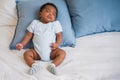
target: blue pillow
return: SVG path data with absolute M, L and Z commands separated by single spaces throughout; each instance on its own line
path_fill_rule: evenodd
M 66 0 L 70 13 L 73 26 L 73 30 L 74 28 L 76 38 L 80 38 L 79 37 L 93 34 L 97 33 L 106 32 L 116 31 L 120 31 L 120 0 Z
M 10 45 L 10 49 L 15 49 L 15 47 L 16 43 L 20 42 L 23 38 L 26 32 L 26 29 L 31 22 L 35 19 L 38 19 L 38 15 L 41 4 L 42 5 L 48 2 L 52 3 L 56 5 L 58 9 L 58 13 L 57 20 L 59 20 L 63 28 L 63 40 L 61 46 L 62 47 L 67 47 L 65 46 L 74 47 L 75 45 L 75 37 L 74 32 L 72 28 L 70 16 L 66 5 L 65 0 L 33 0 L 29 1 L 20 1 L 17 3 L 18 19 L 19 17 L 18 22 L 15 32 L 13 39 Z M 32 41 L 29 41 L 31 42 L 27 44 L 24 48 L 32 48 L 33 46 Z

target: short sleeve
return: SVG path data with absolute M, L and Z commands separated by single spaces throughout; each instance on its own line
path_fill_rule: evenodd
M 62 28 L 62 27 L 59 21 L 55 21 L 54 27 L 55 33 L 58 33 L 63 31 Z
M 29 26 L 27 28 L 28 31 L 32 33 L 34 32 L 34 29 L 36 21 L 34 19 Z

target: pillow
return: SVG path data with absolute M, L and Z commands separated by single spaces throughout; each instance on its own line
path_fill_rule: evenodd
M 120 31 L 120 0 L 66 0 L 70 13 L 71 18 L 73 26 L 73 30 L 74 28 L 76 38 L 78 38 L 82 36 L 98 33 L 104 32 L 119 31 Z
M 16 9 L 16 5 L 15 0 L 0 0 L 0 25 L 16 25 L 17 23 L 17 18 Z
M 16 43 L 20 42 L 24 36 L 26 32 L 26 29 L 31 22 L 35 19 L 38 19 L 38 14 L 40 6 L 48 2 L 54 3 L 56 5 L 58 9 L 58 13 L 57 20 L 59 20 L 63 28 L 63 41 L 61 45 L 61 47 L 65 47 L 67 46 L 74 47 L 75 45 L 75 39 L 74 32 L 71 25 L 71 22 L 68 10 L 66 5 L 65 0 L 58 0 L 60 1 L 56 0 L 34 0 L 30 1 L 20 1 L 17 3 L 18 15 L 19 18 L 17 28 L 16 26 L 16 30 L 12 41 L 10 45 L 10 49 L 15 49 L 15 47 Z M 25 46 L 25 48 L 29 48 L 33 47 L 32 42 L 31 40 L 29 44 L 28 42 L 28 45 Z

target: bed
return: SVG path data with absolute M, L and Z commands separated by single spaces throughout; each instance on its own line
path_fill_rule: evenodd
M 0 55 L 0 80 L 120 80 L 120 32 L 107 32 L 96 34 L 88 35 L 77 38 L 76 39 L 76 45 L 73 49 L 73 47 L 62 47 L 66 52 L 67 54 L 65 59 L 61 65 L 57 67 L 58 73 L 58 75 L 54 75 L 48 72 L 46 69 L 48 62 L 47 62 L 38 61 L 38 63 L 42 64 L 42 68 L 41 71 L 34 75 L 29 75 L 27 72 L 29 68 L 25 62 L 23 58 L 23 54 L 26 49 L 20 50 L 22 51 L 15 50 L 11 50 L 9 47 L 10 44 L 14 35 L 17 23 L 16 21 L 17 21 L 16 4 L 14 0 L 8 0 L 8 2 L 1 0 L 3 2 L 1 6 L 1 1 L 0 4 L 0 29 Z M 9 9 L 13 9 L 13 11 L 9 11 L 8 13 L 4 12 L 3 11 L 3 7 L 5 11 Z M 11 4 L 10 3 L 15 5 L 10 7 L 4 7 L 9 4 Z M 7 22 L 5 24 L 4 20 L 5 21 Z M 4 18 L 6 17 L 6 21 Z

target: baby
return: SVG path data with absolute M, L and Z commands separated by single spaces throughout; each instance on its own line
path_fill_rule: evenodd
M 24 58 L 26 62 L 30 67 L 29 74 L 31 74 L 31 75 L 37 72 L 41 69 L 41 67 L 37 62 L 36 64 L 35 60 L 48 61 L 52 60 L 50 61 L 52 62 L 48 65 L 47 69 L 53 74 L 56 74 L 56 67 L 61 64 L 64 59 L 66 55 L 66 52 L 58 47 L 60 46 L 60 45 L 62 41 L 62 29 L 61 25 L 59 21 L 56 21 L 56 19 L 58 11 L 55 5 L 51 3 L 47 3 L 42 6 L 41 7 L 39 12 L 39 16 L 40 20 L 33 20 L 31 24 L 29 25 L 27 29 L 27 33 L 26 34 L 21 42 L 16 44 L 16 48 L 19 50 L 23 49 L 24 46 L 32 39 L 34 46 L 34 48 L 32 49 L 30 49 L 24 52 Z

